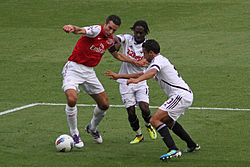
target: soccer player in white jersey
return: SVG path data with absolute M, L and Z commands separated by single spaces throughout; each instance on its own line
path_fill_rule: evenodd
M 77 106 L 76 106 L 79 90 L 79 86 L 81 86 L 85 92 L 91 96 L 95 101 L 97 105 L 94 110 L 93 116 L 90 122 L 86 127 L 85 130 L 93 136 L 94 140 L 98 143 L 102 143 L 103 139 L 97 129 L 97 127 L 103 118 L 106 113 L 106 111 L 109 107 L 109 102 L 104 89 L 102 85 L 98 79 L 96 75 L 93 67 L 97 66 L 105 52 L 108 49 L 111 54 L 117 59 L 121 61 L 125 61 L 139 65 L 141 64 L 137 61 L 133 60 L 124 55 L 118 53 L 113 47 L 114 46 L 113 33 L 120 27 L 121 21 L 119 17 L 115 15 L 111 15 L 107 17 L 104 25 L 96 25 L 85 27 L 80 27 L 73 25 L 67 25 L 63 26 L 63 30 L 68 33 L 81 34 L 81 36 L 74 48 L 72 53 L 64 67 L 62 72 L 63 76 L 63 85 L 62 87 L 65 93 L 67 100 L 67 104 L 65 110 L 67 117 L 68 123 L 70 128 L 70 132 L 74 140 L 76 148 L 82 148 L 84 145 L 80 137 L 79 132 L 77 125 Z
M 142 113 L 142 116 L 144 120 L 146 127 L 151 139 L 157 139 L 157 133 L 151 125 L 149 121 L 151 117 L 151 113 L 149 109 L 149 104 L 148 89 L 147 82 L 143 81 L 136 84 L 127 85 L 127 79 L 118 79 L 117 82 L 120 83 L 119 87 L 122 100 L 126 108 L 128 115 L 128 119 L 131 127 L 136 134 L 136 137 L 129 144 L 135 144 L 143 141 L 144 139 L 141 128 L 140 129 L 139 121 L 138 117 L 136 113 L 135 105 L 138 105 Z M 142 43 L 148 40 L 144 37 L 149 33 L 149 29 L 146 21 L 142 20 L 136 21 L 131 29 L 135 34 L 120 34 L 115 36 L 114 40 L 118 42 L 115 45 L 117 50 L 119 50 L 121 45 L 123 49 L 123 54 L 132 59 L 139 61 L 143 60 Z M 140 67 L 128 62 L 123 62 L 120 69 L 119 74 L 130 74 L 144 71 L 146 67 Z
M 199 145 L 193 141 L 189 135 L 177 121 L 180 116 L 184 114 L 184 111 L 190 107 L 193 101 L 193 94 L 190 88 L 180 76 L 173 65 L 172 65 L 168 59 L 160 54 L 160 46 L 157 41 L 153 40 L 148 40 L 142 45 L 144 56 L 150 64 L 145 72 L 137 73 L 126 75 L 112 74 L 112 79 L 124 78 L 128 78 L 127 83 L 128 85 L 140 82 L 154 77 L 160 85 L 162 89 L 170 98 L 162 104 L 157 110 L 151 118 L 150 122 L 156 129 L 161 136 L 164 142 L 168 148 L 168 152 L 160 157 L 161 160 L 165 160 L 170 159 L 173 157 L 177 157 L 181 156 L 181 151 L 179 150 L 170 134 L 168 129 L 172 130 L 174 133 L 187 143 L 187 149 L 183 152 L 192 152 L 201 149 Z

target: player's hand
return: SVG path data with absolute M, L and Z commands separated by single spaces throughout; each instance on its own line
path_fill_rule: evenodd
M 132 83 L 138 83 L 137 79 L 135 78 L 131 78 L 127 80 L 127 85 L 131 84 Z
M 72 25 L 65 25 L 64 27 L 63 25 L 63 30 L 68 33 L 70 32 L 74 32 L 75 31 L 75 27 Z
M 142 60 L 138 61 L 134 61 L 134 64 L 141 67 L 148 67 L 149 62 L 144 58 Z
M 109 70 L 108 69 L 105 73 L 105 75 L 110 76 L 112 76 L 108 79 L 114 79 L 115 80 L 119 79 L 119 78 L 118 74 L 115 73 Z

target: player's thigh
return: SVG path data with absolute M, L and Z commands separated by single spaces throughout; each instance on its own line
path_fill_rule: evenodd
M 67 96 L 67 101 L 70 107 L 71 105 L 71 107 L 75 106 L 77 99 L 77 91 L 74 89 L 67 89 L 65 92 L 66 98 Z
M 158 127 L 159 126 L 167 120 L 171 120 L 171 119 L 168 114 L 169 113 L 160 109 L 157 109 L 157 110 L 153 115 L 150 120 L 151 124 L 155 127 Z

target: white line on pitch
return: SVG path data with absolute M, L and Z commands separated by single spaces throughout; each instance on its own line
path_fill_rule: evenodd
M 1 112 L 0 111 L 0 116 L 6 114 L 20 110 L 31 107 L 38 105 L 40 104 L 38 103 L 34 103 L 32 104 L 31 104 L 23 106 L 8 110 Z
M 32 104 L 31 104 L 23 106 L 8 110 L 1 112 L 0 111 L 0 116 L 3 115 L 20 110 L 31 107 L 39 105 L 56 106 L 63 106 L 67 104 L 59 103 L 34 103 Z M 215 110 L 232 111 L 250 111 L 250 109 L 246 109 L 232 108 L 217 108 L 201 107 L 191 107 L 188 109 L 193 110 Z M 89 107 L 96 106 L 96 104 L 77 104 L 77 106 L 82 106 Z M 124 107 L 124 105 L 110 105 L 110 107 Z M 157 108 L 160 106 L 148 106 L 151 108 Z
M 216 108 L 200 107 L 191 107 L 188 109 L 193 110 L 217 110 L 232 111 L 250 111 L 250 109 L 246 109 L 232 108 Z M 39 105 L 65 105 L 67 104 L 59 103 L 39 103 Z M 77 104 L 77 106 L 88 106 L 86 107 L 96 106 L 96 104 Z M 110 105 L 110 107 L 124 107 L 124 105 Z M 148 106 L 151 108 L 159 108 L 159 106 Z

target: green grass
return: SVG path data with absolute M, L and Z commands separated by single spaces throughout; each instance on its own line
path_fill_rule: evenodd
M 148 37 L 156 39 L 161 44 L 161 53 L 168 58 L 176 67 L 181 75 L 193 90 L 195 97 L 193 107 L 213 107 L 250 108 L 249 98 L 250 82 L 250 49 L 249 45 L 250 29 L 250 2 L 246 0 L 191 0 L 187 1 L 181 0 L 111 0 L 107 1 L 103 0 L 68 1 L 62 0 L 22 0 L 0 1 L 0 18 L 1 22 L 0 37 L 0 95 L 0 112 L 27 104 L 40 102 L 65 103 L 65 96 L 61 88 L 61 71 L 79 37 L 72 34 L 67 34 L 62 31 L 62 26 L 66 24 L 72 24 L 80 26 L 86 26 L 94 24 L 103 24 L 106 17 L 110 14 L 118 14 L 122 20 L 122 24 L 117 33 L 131 33 L 130 28 L 136 20 L 143 19 L 148 22 L 150 30 Z M 93 107 L 79 107 L 79 124 L 86 147 L 80 151 L 74 148 L 71 153 L 62 154 L 55 151 L 54 141 L 60 134 L 69 133 L 63 106 L 36 106 L 6 115 L 0 116 L 0 165 L 5 166 L 64 166 L 68 165 L 93 166 L 188 166 L 249 166 L 250 115 L 249 111 L 207 111 L 191 110 L 187 111 L 180 121 L 190 134 L 202 147 L 201 151 L 193 154 L 185 154 L 182 158 L 166 164 L 159 161 L 159 156 L 167 150 L 160 138 L 155 141 L 150 141 L 144 128 L 145 142 L 134 146 L 127 144 L 135 136 L 130 128 L 124 108 L 110 108 L 107 115 L 99 127 L 104 139 L 103 145 L 98 145 L 93 142 L 91 137 L 84 132 L 83 128 L 91 118 Z M 104 86 L 111 104 L 122 104 L 117 83 L 108 79 L 103 73 L 107 69 L 118 72 L 121 63 L 113 58 L 110 54 L 106 52 L 99 66 L 95 68 L 97 74 Z M 150 105 L 159 106 L 167 99 L 155 81 L 149 79 L 150 93 Z M 77 103 L 93 104 L 95 102 L 85 94 L 81 92 Z M 185 149 L 185 144 L 173 134 L 177 144 L 181 149 Z
M 1 125 L 0 123 L 2 145 L 1 146 L 0 156 L 6 158 L 1 158 L 0 162 L 6 166 L 45 166 L 67 166 L 65 165 L 98 166 L 161 166 L 165 164 L 159 161 L 159 156 L 167 151 L 160 137 L 153 142 L 146 133 L 146 128 L 142 129 L 145 137 L 145 141 L 137 145 L 129 145 L 129 142 L 135 134 L 130 130 L 126 112 L 123 108 L 110 108 L 99 129 L 102 133 L 104 140 L 104 144 L 97 144 L 93 141 L 91 136 L 84 131 L 84 126 L 88 123 L 92 116 L 93 107 L 79 107 L 79 111 L 78 115 L 80 132 L 85 143 L 85 147 L 81 149 L 74 148 L 71 153 L 57 153 L 54 144 L 56 138 L 61 134 L 67 132 L 66 118 L 64 114 L 64 106 L 37 106 L 10 114 L 1 116 Z M 248 131 L 249 127 L 245 118 L 250 116 L 250 113 L 245 111 L 207 111 L 187 110 L 185 116 L 179 120 L 185 128 L 186 127 L 192 136 L 201 146 L 201 151 L 190 154 L 184 154 L 182 158 L 170 161 L 167 165 L 172 166 L 191 166 L 192 164 L 196 166 L 247 166 L 249 163 L 248 155 L 249 145 L 244 143 L 248 143 L 249 135 Z M 180 139 L 173 135 L 178 146 L 183 150 L 186 146 Z M 140 116 L 141 126 L 143 124 Z

